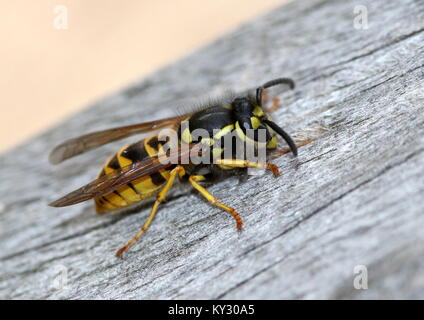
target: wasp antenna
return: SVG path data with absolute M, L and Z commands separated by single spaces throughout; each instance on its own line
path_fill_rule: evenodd
M 262 88 L 267 88 L 281 84 L 285 84 L 289 86 L 291 90 L 295 88 L 295 83 L 292 79 L 288 78 L 276 78 L 278 79 L 271 80 L 262 85 Z
M 292 79 L 288 78 L 276 78 L 278 79 L 271 80 L 267 82 L 261 86 L 256 89 L 256 102 L 260 107 L 262 104 L 262 98 L 263 90 L 267 88 L 275 86 L 280 84 L 284 84 L 289 85 L 290 89 L 294 89 L 295 87 L 295 83 Z
M 262 106 L 262 98 L 263 90 L 264 88 L 262 87 L 258 87 L 256 91 L 256 102 L 258 106 Z
M 264 120 L 262 121 L 270 127 L 284 139 L 289 146 L 291 151 L 295 157 L 296 156 L 298 155 L 297 147 L 293 140 L 288 133 L 287 133 L 275 123 L 269 120 Z

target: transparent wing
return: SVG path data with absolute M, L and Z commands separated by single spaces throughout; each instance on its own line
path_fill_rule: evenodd
M 198 144 L 185 145 L 181 146 L 173 152 L 168 152 L 168 154 L 159 155 L 155 157 L 151 157 L 146 159 L 121 168 L 112 173 L 102 176 L 82 187 L 49 204 L 49 206 L 58 207 L 68 206 L 101 196 L 110 193 L 118 187 L 139 178 L 153 174 L 161 169 L 166 168 L 175 164 L 184 163 L 188 163 L 190 156 L 199 154 L 202 150 L 202 146 L 199 142 Z
M 155 121 L 142 123 L 128 126 L 119 127 L 87 134 L 79 137 L 68 140 L 54 148 L 50 154 L 49 159 L 50 163 L 57 164 L 65 160 L 108 143 L 134 135 L 157 130 L 162 128 L 176 126 L 190 114 L 180 115 L 182 116 L 173 117 Z

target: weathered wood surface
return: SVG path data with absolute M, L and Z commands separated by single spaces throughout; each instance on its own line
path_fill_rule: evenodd
M 1 157 L 0 269 L 0 298 L 104 298 L 109 299 L 208 298 L 424 298 L 424 2 L 419 0 L 321 1 L 300 0 L 278 9 L 244 26 L 192 55 L 101 101 L 49 131 Z M 221 93 L 228 88 L 241 89 L 249 88 L 278 76 L 290 76 L 297 81 L 297 90 L 281 94 L 285 107 L 277 111 L 273 117 L 291 133 L 301 132 L 317 126 L 328 128 L 315 142 L 301 148 L 298 160 L 286 155 L 275 160 L 284 175 L 275 179 L 270 174 L 252 178 L 238 185 L 236 179 L 230 179 L 211 187 L 211 191 L 240 212 L 245 222 L 245 230 L 238 234 L 230 217 L 204 201 L 195 193 L 181 192 L 163 205 L 151 229 L 122 261 L 114 257 L 114 252 L 132 236 L 147 217 L 151 202 L 130 214 L 95 215 L 92 202 L 61 209 L 46 207 L 49 201 L 91 180 L 97 173 L 105 158 L 122 145 L 117 142 L 52 168 L 47 161 L 47 151 L 66 138 L 95 130 L 173 115 L 175 106 L 185 104 L 189 98 Z M 369 30 L 358 30 L 353 27 L 354 7 L 365 3 L 369 14 Z M 354 269 L 359 264 L 368 268 L 368 290 L 354 289 Z M 67 269 L 67 286 L 57 290 L 58 273 L 63 268 Z

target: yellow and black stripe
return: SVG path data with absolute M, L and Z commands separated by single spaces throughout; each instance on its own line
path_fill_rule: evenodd
M 101 213 L 122 208 L 150 197 L 159 191 L 159 190 L 169 178 L 170 172 L 173 168 L 172 166 L 161 170 L 148 176 L 142 177 L 119 187 L 110 193 L 95 199 L 96 211 Z M 152 136 L 130 145 L 124 147 L 106 161 L 102 170 L 98 177 L 114 172 L 118 169 L 143 160 L 149 157 L 155 156 L 161 152 L 162 145 L 158 140 L 158 136 Z
M 275 149 L 277 146 L 277 136 L 272 132 L 268 141 L 262 143 L 252 140 L 248 137 L 240 126 L 239 122 L 234 118 L 232 105 L 218 105 L 199 112 L 183 121 L 184 126 L 179 128 L 181 132 L 180 140 L 185 143 L 192 143 L 196 138 L 192 136 L 192 132 L 197 129 L 202 129 L 208 132 L 210 138 L 202 138 L 202 142 L 209 144 L 211 147 L 213 159 L 221 159 L 224 153 L 225 137 L 236 137 L 245 143 L 253 143 L 257 148 Z M 251 129 L 256 130 L 260 128 L 266 129 L 260 119 L 266 116 L 261 107 L 257 106 L 253 109 L 250 121 Z M 222 164 L 216 164 L 220 169 L 227 170 L 232 170 L 236 168 Z M 234 148 L 233 157 L 235 154 L 235 143 L 231 146 Z

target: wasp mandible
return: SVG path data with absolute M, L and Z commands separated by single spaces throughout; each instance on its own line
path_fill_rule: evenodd
M 147 220 L 134 237 L 124 246 L 115 253 L 119 258 L 129 248 L 146 232 L 154 218 L 160 203 L 164 201 L 175 180 L 190 183 L 207 201 L 229 213 L 235 220 L 237 229 L 241 231 L 243 224 L 240 215 L 232 208 L 220 203 L 203 185 L 214 181 L 225 172 L 232 174 L 247 168 L 259 168 L 270 170 L 275 176 L 279 175 L 277 166 L 265 160 L 264 162 L 250 161 L 239 154 L 234 146 L 245 144 L 253 145 L 256 151 L 264 151 L 268 152 L 277 148 L 277 135 L 281 136 L 287 143 L 292 153 L 297 157 L 297 147 L 290 135 L 272 121 L 263 105 L 264 91 L 272 86 L 287 85 L 293 90 L 295 82 L 288 78 L 279 78 L 270 81 L 255 89 L 235 96 L 226 101 L 214 102 L 198 110 L 174 117 L 96 132 L 68 140 L 54 148 L 50 155 L 50 162 L 56 164 L 77 155 L 113 141 L 135 135 L 170 128 L 176 130 L 179 148 L 172 151 L 165 148 L 167 141 L 157 134 L 123 147 L 106 161 L 97 179 L 49 204 L 54 207 L 68 206 L 94 198 L 97 213 L 102 213 L 126 207 L 151 197 L 157 196 Z M 194 163 L 190 159 L 190 155 L 204 149 L 205 145 L 212 159 L 211 163 Z M 197 129 L 204 129 L 211 135 L 209 139 L 200 140 L 192 134 Z M 228 135 L 232 137 L 233 144 L 228 148 L 222 143 Z M 258 135 L 261 130 L 265 135 Z M 247 132 L 253 133 L 250 137 Z M 167 161 L 162 161 L 166 157 Z

